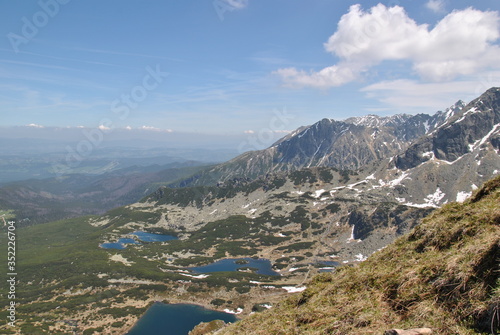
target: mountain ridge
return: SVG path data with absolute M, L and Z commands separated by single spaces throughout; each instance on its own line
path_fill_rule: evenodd
M 440 111 L 431 116 L 424 114 L 381 117 L 372 115 L 361 117 L 355 117 L 340 121 L 325 118 L 310 126 L 302 127 L 284 137 L 268 149 L 245 153 L 228 162 L 217 165 L 170 186 L 179 187 L 202 185 L 222 185 L 242 178 L 252 180 L 258 176 L 316 166 L 328 166 L 341 171 L 371 171 L 371 179 L 366 181 L 372 188 L 391 187 L 395 190 L 400 203 L 418 206 L 439 206 L 447 202 L 464 199 L 480 185 L 500 172 L 500 107 L 500 89 L 492 88 L 466 105 L 461 99 L 444 111 Z M 447 183 L 453 179 L 459 183 Z
M 328 166 L 345 170 L 356 170 L 367 164 L 396 155 L 403 151 L 419 138 L 438 128 L 451 117 L 459 113 L 466 104 L 460 100 L 444 111 L 439 111 L 433 115 L 423 114 L 412 115 L 400 114 L 384 117 L 372 115 L 357 117 L 352 117 L 341 121 L 325 118 L 309 126 L 302 126 L 274 143 L 266 149 L 244 153 L 227 162 L 217 165 L 171 186 L 178 187 L 205 185 L 212 185 L 235 178 L 243 177 L 252 178 L 272 172 L 297 170 L 314 166 Z
M 471 102 L 464 107 L 462 112 L 454 115 L 434 131 L 430 133 L 428 137 L 420 139 L 410 146 L 409 150 L 396 158 L 396 166 L 402 169 L 406 169 L 414 167 L 433 158 L 452 162 L 464 155 L 471 152 L 477 145 L 481 146 L 491 137 L 495 135 L 492 139 L 493 146 L 498 150 L 500 138 L 499 132 L 500 122 L 500 88 L 491 88 L 482 95 Z

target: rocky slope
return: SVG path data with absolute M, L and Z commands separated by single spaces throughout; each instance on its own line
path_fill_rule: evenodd
M 461 112 L 447 119 L 447 121 L 430 133 L 414 142 L 407 150 L 391 159 L 391 163 L 387 166 L 388 170 L 398 171 L 402 177 L 398 187 L 398 197 L 402 203 L 414 203 L 413 199 L 425 197 L 426 203 L 440 205 L 452 201 L 461 201 L 471 194 L 477 187 L 496 175 L 500 172 L 500 88 L 492 88 L 463 108 Z
M 488 149 L 488 146 L 496 150 L 500 149 L 500 89 L 496 88 L 492 88 L 463 108 L 461 112 L 449 118 L 443 124 L 432 131 L 426 136 L 418 140 L 414 143 L 404 153 L 396 156 L 396 166 L 401 169 L 406 170 L 417 166 L 423 163 L 433 159 L 447 162 L 451 164 L 471 153 L 475 154 L 478 161 L 482 158 L 481 152 Z
M 393 180 L 376 180 L 366 172 L 348 173 L 331 168 L 311 168 L 287 173 L 283 172 L 260 177 L 252 181 L 237 179 L 220 186 L 204 186 L 175 189 L 163 187 L 139 203 L 128 207 L 135 210 L 154 210 L 164 212 L 163 228 L 176 230 L 186 233 L 198 230 L 209 222 L 226 219 L 235 215 L 241 215 L 254 220 L 263 220 L 268 228 L 261 233 L 277 235 L 288 234 L 292 239 L 279 244 L 279 239 L 273 244 L 271 249 L 261 254 L 262 257 L 274 259 L 281 256 L 280 252 L 269 252 L 278 246 L 285 250 L 287 245 L 306 242 L 313 243 L 315 251 L 311 253 L 311 262 L 320 254 L 333 255 L 337 261 L 348 262 L 362 259 L 388 243 L 397 236 L 406 232 L 431 210 L 430 206 L 419 206 L 400 204 L 394 195 Z M 247 235 L 242 243 L 260 245 L 259 241 Z M 380 181 L 387 185 L 380 186 Z
M 500 212 L 500 177 L 485 184 L 468 202 L 450 204 L 435 212 L 410 233 L 371 257 L 365 262 L 353 267 L 343 267 L 333 274 L 322 274 L 312 279 L 305 291 L 281 302 L 271 310 L 256 314 L 216 333 L 221 334 L 382 334 L 386 329 L 397 328 L 405 329 L 426 326 L 432 328 L 434 334 L 497 334 L 500 326 L 499 310 L 500 306 Z

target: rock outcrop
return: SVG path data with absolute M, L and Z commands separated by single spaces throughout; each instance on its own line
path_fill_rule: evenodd
M 432 159 L 444 160 L 451 163 L 465 155 L 484 145 L 488 144 L 492 145 L 495 149 L 499 149 L 500 139 L 500 88 L 492 88 L 478 98 L 474 100 L 457 113 L 451 117 L 443 124 L 426 136 L 418 140 L 414 143 L 403 153 L 397 156 L 396 161 L 396 166 L 403 170 L 408 170 Z

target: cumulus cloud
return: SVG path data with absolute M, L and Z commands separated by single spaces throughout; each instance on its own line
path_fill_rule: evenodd
M 38 128 L 45 128 L 44 126 L 32 123 L 30 124 L 28 124 L 27 127 Z
M 163 129 L 155 127 L 149 126 L 143 126 L 138 129 L 146 131 L 148 131 L 163 132 L 170 133 L 174 131 L 171 129 Z
M 156 131 L 160 131 L 161 129 L 155 127 L 149 126 L 144 126 L 140 127 L 141 130 Z
M 351 6 L 349 12 L 341 17 L 337 30 L 324 45 L 325 50 L 338 58 L 338 63 L 318 71 L 308 72 L 294 68 L 280 69 L 274 73 L 279 75 L 287 86 L 307 86 L 324 88 L 339 86 L 358 79 L 371 68 L 385 61 L 410 61 L 413 69 L 422 79 L 436 82 L 450 80 L 462 75 L 468 75 L 480 70 L 499 67 L 500 49 L 495 43 L 500 37 L 500 17 L 498 12 L 482 11 L 471 8 L 454 11 L 446 16 L 431 29 L 428 24 L 417 24 L 401 6 L 387 7 L 380 3 L 368 12 L 363 11 L 360 5 Z
M 99 124 L 98 129 L 102 131 L 107 131 L 111 130 L 111 128 L 104 125 L 100 125 Z
M 244 133 L 247 134 L 254 134 L 255 133 L 254 130 L 245 130 Z

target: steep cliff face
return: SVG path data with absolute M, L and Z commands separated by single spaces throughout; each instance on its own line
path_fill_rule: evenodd
M 431 209 L 417 211 L 408 209 L 412 206 L 395 206 L 387 203 L 377 204 L 373 203 L 374 208 L 369 211 L 361 211 L 357 209 L 351 212 L 348 216 L 348 223 L 352 228 L 352 236 L 354 240 L 365 240 L 377 230 L 386 229 L 396 229 L 396 233 L 400 235 L 408 231 L 424 217 L 430 213 Z
M 396 166 L 401 169 L 406 170 L 417 166 L 434 158 L 439 160 L 443 160 L 451 163 L 467 154 L 478 150 L 482 150 L 485 146 L 491 145 L 494 149 L 499 149 L 500 128 L 500 88 L 492 88 L 463 108 L 461 112 L 457 113 L 436 129 L 423 138 L 418 140 L 407 149 L 404 153 L 397 156 L 396 161 Z

